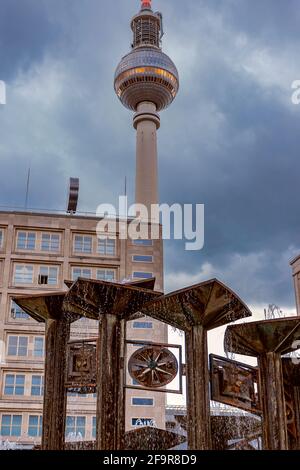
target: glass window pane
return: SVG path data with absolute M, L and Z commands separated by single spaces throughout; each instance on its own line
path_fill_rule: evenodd
M 85 426 L 85 417 L 78 417 L 77 420 L 77 426 Z
M 18 233 L 17 244 L 17 248 L 20 249 L 25 249 L 26 243 L 26 233 L 22 232 L 20 232 Z
M 133 244 L 139 246 L 151 246 L 153 245 L 153 241 L 152 240 L 148 240 L 138 239 L 137 240 L 133 240 Z
M 41 383 L 41 376 L 32 376 L 32 384 L 35 385 L 40 385 Z
M 18 337 L 16 336 L 9 336 L 9 345 L 12 346 L 17 346 L 18 341 Z
M 136 329 L 152 329 L 153 327 L 153 323 L 151 322 L 140 322 L 136 321 L 134 322 L 133 323 L 133 328 Z
M 11 424 L 11 419 L 12 419 L 11 415 L 3 415 L 2 418 L 2 425 L 5 425 L 10 426 Z
M 153 398 L 139 398 L 133 397 L 132 400 L 132 405 L 137 406 L 153 406 L 154 401 Z
M 12 426 L 11 435 L 13 437 L 17 437 L 21 436 L 21 426 Z
M 152 273 L 140 272 L 134 272 L 133 275 L 134 278 L 141 279 L 149 279 L 153 277 L 153 274 Z
M 23 375 L 17 375 L 16 378 L 16 385 L 24 385 L 25 380 L 25 376 Z
M 34 356 L 37 357 L 42 357 L 44 354 L 44 338 L 40 337 L 36 337 L 34 340 Z
M 13 375 L 6 375 L 6 385 L 12 385 L 14 384 L 14 380 L 15 376 Z
M 19 338 L 19 345 L 23 347 L 27 347 L 28 339 L 27 337 L 21 336 Z
M 38 416 L 34 416 L 30 415 L 29 418 L 29 425 L 32 426 L 38 426 Z
M 1 427 L 1 436 L 6 437 L 6 436 L 10 436 L 10 427 L 7 427 L 3 425 Z
M 152 263 L 153 261 L 153 257 L 149 255 L 134 255 L 133 257 L 133 261 L 136 262 L 143 262 Z
M 56 285 L 58 281 L 58 268 L 54 267 L 53 267 L 49 269 L 49 273 L 48 284 L 52 285 Z

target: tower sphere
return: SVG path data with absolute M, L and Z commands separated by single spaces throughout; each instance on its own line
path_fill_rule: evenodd
M 168 56 L 162 52 L 160 45 L 162 36 L 162 15 L 151 10 L 151 1 L 142 1 L 141 11 L 133 17 L 131 25 L 134 35 L 133 49 L 130 53 L 123 57 L 116 70 L 114 84 L 115 90 L 119 98 L 124 106 L 132 110 L 136 111 L 139 103 L 149 101 L 155 104 L 158 111 L 168 107 L 172 102 L 176 96 L 179 88 L 179 76 L 176 66 Z

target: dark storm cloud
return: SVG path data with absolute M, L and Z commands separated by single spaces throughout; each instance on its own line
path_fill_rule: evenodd
M 300 68 L 297 63 L 300 43 L 298 28 L 300 11 L 298 0 L 283 1 L 265 0 L 188 0 L 153 0 L 154 8 L 163 11 L 165 26 L 164 49 L 178 65 L 181 79 L 180 93 L 172 106 L 162 114 L 162 126 L 159 133 L 160 175 L 161 200 L 170 203 L 204 203 L 206 208 L 205 249 L 198 253 L 185 252 L 182 244 L 166 242 L 166 284 L 169 289 L 214 276 L 220 277 L 234 288 L 251 304 L 274 302 L 287 307 L 292 306 L 294 301 L 288 260 L 300 249 L 299 188 L 299 129 L 300 107 L 291 104 L 291 82 L 300 78 Z M 0 204 L 23 205 L 27 168 L 31 166 L 30 206 L 46 208 L 64 208 L 67 178 L 72 175 L 81 178 L 81 209 L 93 211 L 100 202 L 115 202 L 124 185 L 124 175 L 128 175 L 131 199 L 133 195 L 135 138 L 131 123 L 132 115 L 118 103 L 112 86 L 114 70 L 119 60 L 129 49 L 131 38 L 129 23 L 139 4 L 136 0 L 118 0 L 111 2 L 91 0 L 1 0 L 0 20 L 1 79 L 8 80 L 8 104 L 0 109 L 0 156 L 1 162 L 0 185 Z
M 9 80 L 15 76 L 21 69 L 29 69 L 35 61 L 40 61 L 50 45 L 61 33 L 60 28 L 52 23 L 47 16 L 46 1 L 30 0 L 1 0 L 0 9 L 0 35 L 1 79 Z

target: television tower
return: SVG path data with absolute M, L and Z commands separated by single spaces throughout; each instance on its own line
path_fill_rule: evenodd
M 176 97 L 179 87 L 179 78 L 177 68 L 169 57 L 161 51 L 161 41 L 163 34 L 162 13 L 152 11 L 151 0 L 141 0 L 141 8 L 138 14 L 133 17 L 131 23 L 133 34 L 133 42 L 131 52 L 124 56 L 116 69 L 114 83 L 115 91 L 123 105 L 134 112 L 133 125 L 137 132 L 136 155 L 136 193 L 135 200 L 136 204 L 144 204 L 150 212 L 151 204 L 158 204 L 157 134 L 157 130 L 160 126 L 160 117 L 158 112 L 168 107 Z

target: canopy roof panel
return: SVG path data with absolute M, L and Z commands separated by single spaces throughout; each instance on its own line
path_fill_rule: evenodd
M 252 315 L 249 309 L 235 293 L 217 279 L 213 279 L 208 281 L 162 296 L 145 305 L 141 310 L 143 314 L 169 324 L 174 327 L 185 331 L 189 331 L 193 325 L 202 325 L 208 330 L 213 329 L 226 324 Z
M 71 314 L 67 312 L 63 312 L 62 308 L 66 292 L 61 292 L 59 293 L 50 293 L 44 294 L 30 295 L 22 297 L 14 297 L 14 302 L 28 314 L 32 318 L 39 322 L 44 322 L 50 318 L 54 319 L 58 319 L 62 317 L 62 314 L 66 318 L 71 322 L 73 322 L 79 319 L 81 315 L 75 314 Z
M 139 312 L 143 305 L 156 297 L 161 296 L 161 293 L 139 287 L 129 284 L 123 284 L 80 278 L 73 283 L 65 297 L 63 307 L 65 311 L 92 319 L 98 320 L 100 315 L 107 314 L 113 314 L 123 319 L 129 320 L 140 316 Z
M 292 317 L 288 318 L 283 318 L 272 320 L 261 321 L 229 326 L 226 330 L 224 341 L 225 352 L 229 352 L 256 357 L 264 353 L 271 352 L 276 352 L 283 355 L 296 350 L 296 342 L 300 340 L 300 317 Z M 297 347 L 300 348 L 300 341 Z

